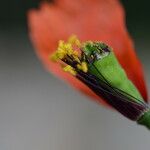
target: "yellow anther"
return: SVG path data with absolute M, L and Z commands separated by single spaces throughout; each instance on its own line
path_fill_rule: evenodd
M 66 72 L 70 72 L 69 73 L 75 76 L 77 74 L 73 67 L 72 67 L 69 65 L 66 66 L 62 69 Z
M 76 35 L 72 35 L 68 40 L 68 42 L 72 44 L 73 45 L 75 45 L 79 47 L 81 46 L 81 42 L 80 41 L 77 37 Z
M 77 64 L 77 68 L 80 70 L 81 70 L 86 73 L 88 70 L 87 63 L 85 62 L 81 62 L 81 64 Z
M 72 46 L 70 43 L 66 43 L 63 41 L 61 41 L 59 42 L 58 51 L 60 50 L 65 52 L 63 53 L 69 54 L 67 55 L 72 55 L 73 51 Z
M 65 49 L 68 55 L 72 55 L 73 53 L 73 49 L 71 44 L 70 43 L 66 43 L 65 45 Z
M 57 50 L 53 55 L 52 59 L 58 60 L 56 59 L 63 59 L 68 53 L 68 55 L 72 55 L 73 53 L 72 45 L 69 43 L 65 43 L 64 41 L 60 40 L 58 46 Z
M 66 49 L 72 49 L 72 45 L 69 43 L 65 43 L 64 45 L 64 49 L 68 50 Z
M 59 46 L 56 52 L 56 54 L 59 59 L 63 59 L 66 55 L 67 53 L 65 49 L 60 47 Z
M 79 55 L 78 51 L 74 50 L 73 53 L 73 55 L 78 56 L 79 56 Z
M 59 59 L 63 59 L 65 57 L 66 53 L 59 51 L 56 53 L 56 55 Z
M 77 68 L 80 70 L 82 70 L 82 68 L 80 64 L 77 64 Z
M 60 40 L 58 44 L 59 49 L 60 48 L 63 48 L 64 46 L 64 41 L 62 40 Z
M 76 56 L 73 56 L 74 60 L 78 62 L 79 63 L 80 63 L 80 59 Z
M 81 63 L 82 71 L 86 73 L 88 70 L 87 63 L 85 62 L 83 62 Z
M 53 61 L 57 61 L 59 59 L 57 55 L 56 54 L 55 52 L 54 54 L 50 55 L 49 58 L 50 59 Z

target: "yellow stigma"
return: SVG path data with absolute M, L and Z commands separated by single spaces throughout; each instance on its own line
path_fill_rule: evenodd
M 70 72 L 69 73 L 75 76 L 77 74 L 73 67 L 72 67 L 69 65 L 66 66 L 62 69 L 66 72 Z

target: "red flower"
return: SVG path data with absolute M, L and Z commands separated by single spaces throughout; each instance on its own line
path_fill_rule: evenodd
M 69 74 L 64 72 L 58 64 L 53 62 L 49 60 L 49 55 L 55 51 L 57 44 L 60 39 L 66 40 L 71 34 L 76 34 L 82 41 L 89 40 L 99 40 L 104 42 L 113 47 L 115 53 L 120 63 L 125 70 L 128 76 L 136 86 L 139 90 L 145 101 L 147 101 L 147 93 L 145 84 L 141 65 L 135 53 L 133 44 L 131 39 L 126 29 L 124 11 L 119 1 L 117 0 L 55 0 L 55 2 L 51 3 L 42 2 L 39 10 L 31 10 L 29 13 L 29 23 L 30 35 L 33 43 L 36 49 L 36 52 L 46 68 L 51 72 L 63 79 L 67 81 L 72 85 L 87 95 L 89 95 L 96 100 L 100 101 L 100 98 L 95 94 L 85 85 Z

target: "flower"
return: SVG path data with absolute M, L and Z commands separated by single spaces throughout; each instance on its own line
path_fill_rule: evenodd
M 144 100 L 147 101 L 147 92 L 146 88 L 142 69 L 141 64 L 135 53 L 133 44 L 129 34 L 126 29 L 125 22 L 125 18 L 124 11 L 121 4 L 118 0 L 56 0 L 52 3 L 42 2 L 38 10 L 34 9 L 29 12 L 28 18 L 29 24 L 30 36 L 35 47 L 37 54 L 43 63 L 46 69 L 63 79 L 64 79 L 79 90 L 92 97 L 95 101 L 102 102 L 102 100 L 88 87 L 80 81 L 75 78 L 69 74 L 63 71 L 59 64 L 55 63 L 49 60 L 49 55 L 53 53 L 57 47 L 57 43 L 60 39 L 65 40 L 72 34 L 76 34 L 82 41 L 90 40 L 95 41 L 102 41 L 113 47 L 115 55 L 126 72 L 129 78 L 134 84 L 140 92 Z
M 150 109 L 148 105 L 144 101 L 141 95 L 137 89 L 131 81 L 127 77 L 126 73 L 117 60 L 112 48 L 102 42 L 96 41 L 91 41 L 81 42 L 74 34 L 66 41 L 60 40 L 58 46 L 57 50 L 51 55 L 51 59 L 55 62 L 60 64 L 64 71 L 68 72 L 87 86 L 97 95 L 123 115 L 130 119 L 146 126 L 149 128 L 150 126 L 149 121 Z

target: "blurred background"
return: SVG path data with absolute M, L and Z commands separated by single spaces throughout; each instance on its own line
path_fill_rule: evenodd
M 87 98 L 77 92 L 45 71 L 34 53 L 33 48 L 28 37 L 26 17 L 27 10 L 34 7 L 37 7 L 40 0 L 16 0 L 12 1 L 1 1 L 0 10 L 0 150 L 132 150 L 150 149 L 150 131 L 141 126 L 139 126 L 123 117 L 118 113 L 104 108 L 92 102 L 87 100 Z M 141 1 L 133 0 L 131 1 L 121 0 L 126 10 L 127 20 L 127 26 L 129 31 L 135 42 L 137 53 L 143 64 L 145 70 L 145 74 L 148 87 L 150 87 L 150 58 L 149 60 L 150 52 L 150 36 L 149 1 L 145 0 Z

